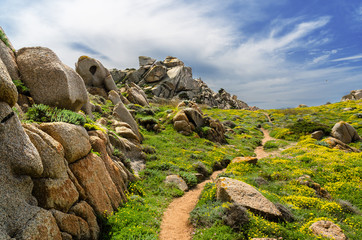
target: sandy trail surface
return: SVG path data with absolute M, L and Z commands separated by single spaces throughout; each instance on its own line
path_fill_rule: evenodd
M 220 174 L 224 170 L 213 172 L 209 180 L 207 180 L 199 184 L 193 189 L 185 193 L 182 197 L 174 199 L 164 213 L 161 225 L 160 240 L 188 240 L 192 239 L 192 234 L 193 228 L 189 221 L 190 212 L 194 209 L 198 201 L 200 195 L 206 183 L 214 181 L 219 173 Z M 255 149 L 255 153 L 258 159 L 266 157 L 275 152 L 264 152 L 263 146 L 267 141 L 276 139 L 270 137 L 269 132 L 261 127 L 261 129 L 264 135 L 262 142 L 262 146 L 260 146 Z

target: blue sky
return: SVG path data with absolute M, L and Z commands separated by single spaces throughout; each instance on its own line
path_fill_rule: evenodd
M 101 0 L 32 0 L 0 0 L 1 10 L 0 22 L 16 49 L 29 46 L 43 46 L 51 48 L 67 65 L 73 67 L 79 56 L 88 55 L 98 59 L 107 67 L 122 69 L 138 66 L 138 56 L 143 55 L 163 60 L 167 55 L 176 56 L 192 67 L 195 78 L 201 77 L 214 91 L 223 88 L 249 104 L 264 108 L 274 108 L 295 107 L 302 103 L 310 106 L 339 101 L 342 96 L 353 90 L 362 88 L 362 2 L 357 0 L 306 0 L 302 1 L 290 0 L 269 1 L 265 0 Z

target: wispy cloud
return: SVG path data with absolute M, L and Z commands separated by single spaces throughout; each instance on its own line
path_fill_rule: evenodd
M 335 59 L 331 60 L 334 62 L 349 61 L 353 60 L 357 60 L 362 59 L 362 54 L 358 54 L 360 55 L 357 55 L 346 57 Z
M 3 0 L 2 8 L 7 9 L 0 15 L 0 23 L 11 26 L 9 36 L 16 48 L 41 45 L 53 49 L 65 63 L 72 66 L 81 55 L 90 55 L 101 60 L 104 65 L 110 68 L 138 67 L 138 56 L 147 55 L 161 60 L 168 55 L 177 56 L 194 69 L 196 77 L 200 77 L 216 90 L 222 87 L 235 94 L 241 99 L 251 103 L 260 103 L 260 107 L 273 107 L 299 104 L 302 98 L 315 99 L 317 95 L 322 93 L 315 89 L 322 88 L 327 92 L 337 85 L 338 79 L 346 79 L 347 73 L 355 70 L 339 67 L 318 68 L 323 64 L 329 62 L 335 50 L 327 49 L 324 46 L 333 40 L 333 35 L 327 30 L 332 20 L 331 16 L 298 16 L 291 18 L 284 18 L 280 16 L 271 16 L 270 9 L 276 6 L 281 6 L 288 1 L 240 0 L 221 1 L 215 0 L 148 0 L 74 0 L 52 1 L 40 0 L 28 2 L 24 0 Z M 346 58 L 342 58 L 331 60 L 335 62 L 362 58 L 362 54 Z M 349 78 L 350 86 L 357 82 L 357 78 Z M 307 52 L 306 56 L 297 57 L 297 52 Z M 324 94 L 320 99 L 327 99 L 328 95 Z M 312 50 L 314 55 L 308 55 Z

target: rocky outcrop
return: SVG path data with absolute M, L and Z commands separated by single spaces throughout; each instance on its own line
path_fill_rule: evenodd
M 357 149 L 348 145 L 349 144 L 344 143 L 336 138 L 330 137 L 325 140 L 325 142 L 330 146 L 328 147 L 333 148 L 345 151 L 346 152 L 359 152 L 361 151 Z
M 309 228 L 313 233 L 314 235 L 336 240 L 346 240 L 347 238 L 340 227 L 332 222 L 330 221 L 321 220 L 312 224 Z
M 54 123 L 41 123 L 40 128 L 60 143 L 61 143 L 64 148 L 65 157 L 68 162 L 71 163 L 86 156 L 90 152 L 91 148 L 89 141 L 89 137 L 86 130 L 82 127 L 67 123 L 59 122 Z
M 80 56 L 76 65 L 76 72 L 83 78 L 84 82 L 87 87 L 96 87 L 105 89 L 106 91 L 117 90 L 117 88 L 111 74 L 110 74 L 109 70 L 104 67 L 101 62 L 95 59 L 91 58 L 87 56 Z
M 61 108 L 77 111 L 81 109 L 88 101 L 87 92 L 82 78 L 71 68 L 63 64 L 54 52 L 47 48 L 41 47 L 33 47 L 29 48 L 22 48 L 17 53 L 17 61 L 23 83 L 30 89 L 30 94 L 36 103 L 40 103 Z
M 198 133 L 200 137 L 202 137 L 214 142 L 222 143 L 226 143 L 225 135 L 225 129 L 221 122 L 219 121 L 203 115 L 202 111 L 197 107 L 197 104 L 193 103 L 188 103 L 190 107 L 182 108 L 188 105 L 181 104 L 179 105 L 182 109 L 178 112 L 176 114 L 173 118 L 173 122 L 175 130 L 184 135 L 190 135 L 194 130 Z
M 130 86 L 126 85 L 127 90 L 126 91 L 127 95 L 127 99 L 132 103 L 141 105 L 142 106 L 149 106 L 149 101 L 148 103 L 147 97 L 143 90 L 140 87 L 133 83 L 130 83 Z
M 331 134 L 331 136 L 347 144 L 356 141 L 361 140 L 361 138 L 358 134 L 356 130 L 354 127 L 347 123 L 343 121 L 339 121 L 341 122 L 336 123 L 332 129 Z
M 5 65 L 1 59 L 0 60 L 0 102 L 4 102 L 8 103 L 11 107 L 13 107 L 17 101 L 18 97 L 18 93 L 16 88 L 9 74 Z
M 362 89 L 358 89 L 360 90 L 352 90 L 349 94 L 342 97 L 341 101 L 355 100 L 359 100 L 362 99 Z
M 8 46 L 2 41 L 0 39 L 0 58 L 6 67 L 9 74 L 12 80 L 19 80 L 20 78 L 18 66 L 17 66 L 15 54 L 13 49 L 12 49 Z M 1 28 L 0 30 L 1 32 Z
M 0 149 L 0 239 L 49 240 L 47 239 L 64 240 L 71 239 L 94 240 L 99 238 L 100 230 L 96 216 L 102 216 L 105 212 L 110 213 L 118 208 L 121 203 L 125 202 L 128 182 L 137 179 L 123 164 L 120 158 L 113 156 L 115 148 L 121 151 L 121 155 L 139 161 L 144 158 L 140 143 L 142 137 L 138 131 L 138 127 L 132 116 L 124 106 L 118 93 L 113 90 L 112 99 L 123 106 L 122 111 L 115 111 L 129 123 L 113 120 L 117 125 L 114 130 L 127 138 L 122 138 L 114 134 L 117 139 L 113 148 L 107 129 L 88 131 L 81 126 L 61 122 L 21 124 L 11 107 L 17 106 L 18 92 L 8 71 L 16 72 L 16 63 L 11 52 L 5 51 L 0 40 L 0 138 L 2 142 Z M 84 83 L 80 76 L 62 63 L 52 51 L 46 48 L 22 48 L 17 56 L 24 83 L 30 88 L 30 95 L 38 102 L 54 106 L 67 108 L 76 111 L 80 109 L 88 98 Z M 93 110 L 103 111 L 100 106 L 93 105 Z M 24 101 L 24 105 L 30 106 L 32 102 Z M 2 58 L 7 59 L 7 64 L 3 62 Z M 114 117 L 109 113 L 110 118 Z M 23 95 L 20 99 L 27 96 Z
M 235 202 L 248 209 L 269 219 L 282 219 L 282 214 L 273 203 L 266 199 L 263 195 L 250 185 L 240 181 L 225 177 L 221 177 L 216 181 L 217 191 L 217 199 L 223 201 Z
M 41 159 L 38 152 L 25 133 L 16 114 L 14 114 L 8 103 L 0 102 L 0 115 L 1 125 L 0 138 L 5 144 L 0 144 L 0 213 L 2 217 L 0 219 L 0 235 L 1 239 L 10 239 L 10 236 L 14 236 L 18 239 L 60 239 L 60 232 L 52 215 L 36 206 L 37 202 L 32 195 L 33 185 L 31 177 L 39 177 L 43 171 L 43 167 Z
M 132 82 L 145 89 L 146 93 L 155 95 L 154 101 L 158 98 L 191 100 L 198 103 L 220 108 L 225 109 L 249 109 L 248 105 L 244 102 L 238 100 L 236 96 L 232 96 L 223 89 L 221 89 L 216 93 L 209 88 L 201 79 L 194 79 L 192 76 L 192 70 L 190 67 L 186 67 L 182 61 L 174 57 L 169 56 L 163 61 L 156 62 L 156 60 L 148 57 L 141 56 L 139 59 L 140 63 L 140 67 L 138 70 L 132 69 L 127 69 L 122 71 L 113 69 L 112 74 L 117 78 L 117 82 L 128 84 Z

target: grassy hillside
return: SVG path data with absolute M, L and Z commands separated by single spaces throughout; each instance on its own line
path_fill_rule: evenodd
M 221 121 L 231 120 L 236 126 L 226 132 L 228 144 L 220 145 L 201 138 L 195 133 L 190 136 L 183 136 L 174 130 L 171 121 L 177 110 L 170 106 L 152 106 L 152 111 L 139 108 L 136 116 L 139 122 L 154 121 L 162 127 L 160 132 L 149 131 L 141 126 L 141 131 L 145 138 L 143 145 L 147 154 L 147 168 L 140 173 L 141 180 L 130 185 L 129 189 L 128 202 L 103 222 L 110 232 L 103 237 L 113 239 L 157 239 L 163 212 L 173 198 L 184 194 L 174 186 L 163 183 L 166 176 L 172 174 L 178 174 L 185 180 L 189 187 L 195 186 L 199 181 L 195 174 L 201 170 L 208 174 L 238 156 L 254 156 L 253 150 L 261 143 L 263 135 L 257 127 L 261 126 L 269 130 L 273 136 L 283 140 L 269 143 L 270 150 L 285 146 L 291 141 L 298 141 L 296 145 L 284 151 L 277 157 L 260 159 L 256 165 L 247 165 L 239 163 L 229 164 L 222 175 L 244 181 L 255 187 L 266 197 L 274 203 L 279 203 L 289 209 L 294 216 L 295 221 L 290 223 L 268 221 L 249 212 L 250 222 L 236 231 L 223 224 L 222 217 L 229 204 L 216 201 L 214 184 L 207 184 L 197 206 L 191 215 L 191 221 L 195 228 L 194 239 L 243 239 L 255 237 L 271 237 L 287 239 L 314 239 L 308 229 L 310 224 L 320 219 L 329 219 L 341 227 L 349 239 L 362 239 L 361 215 L 356 212 L 362 207 L 360 182 L 362 153 L 346 153 L 340 150 L 330 149 L 324 141 L 317 141 L 307 136 L 316 129 L 322 129 L 327 135 L 335 123 L 342 120 L 352 124 L 362 136 L 362 101 L 353 101 L 317 107 L 266 111 L 203 109 L 204 113 Z M 322 190 L 318 193 L 313 188 L 300 184 L 297 179 L 304 175 L 309 175 L 313 183 L 318 184 Z M 351 145 L 361 150 L 362 146 L 360 141 Z M 269 114 L 273 121 L 269 124 L 265 113 Z M 326 192 L 330 193 L 331 198 L 320 197 Z

